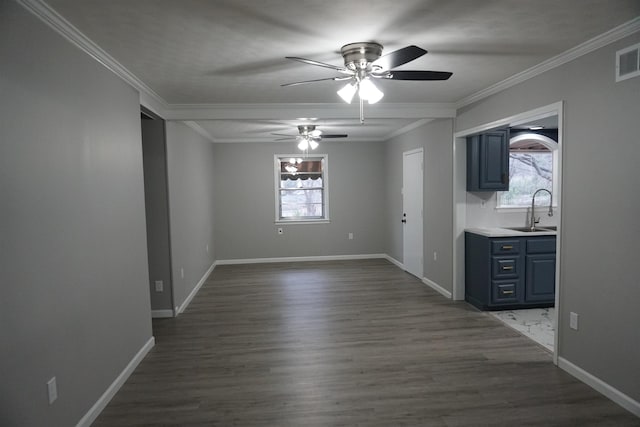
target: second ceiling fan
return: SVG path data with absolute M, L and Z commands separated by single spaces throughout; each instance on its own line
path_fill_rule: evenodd
M 436 81 L 449 79 L 453 73 L 444 71 L 410 70 L 393 70 L 395 68 L 412 61 L 424 55 L 427 51 L 415 45 L 407 46 L 382 56 L 383 45 L 375 42 L 359 42 L 345 45 L 340 49 L 345 63 L 343 67 L 338 66 L 300 57 L 285 57 L 289 59 L 334 70 L 342 74 L 334 77 L 287 83 L 280 86 L 292 86 L 330 80 L 348 82 L 337 93 L 346 103 L 350 103 L 357 92 L 360 103 L 360 121 L 364 123 L 363 110 L 363 100 L 371 104 L 378 102 L 385 95 L 374 85 L 373 80 L 378 79 L 413 81 Z
M 313 149 L 317 148 L 319 141 L 323 139 L 336 138 L 345 138 L 349 136 L 346 134 L 326 134 L 324 133 L 314 125 L 297 125 L 299 135 L 292 135 L 276 133 L 272 135 L 282 136 L 275 141 L 282 141 L 294 139 L 298 142 L 298 148 L 304 151 L 308 150 L 309 148 Z

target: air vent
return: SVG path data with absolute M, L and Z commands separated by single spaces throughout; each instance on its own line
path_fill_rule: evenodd
M 618 82 L 630 78 L 640 76 L 640 44 L 635 45 L 621 50 L 616 53 L 616 82 Z

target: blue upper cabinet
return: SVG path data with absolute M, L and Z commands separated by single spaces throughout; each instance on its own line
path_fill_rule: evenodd
M 508 191 L 509 187 L 509 128 L 490 130 L 482 134 L 471 136 L 467 138 L 467 191 Z

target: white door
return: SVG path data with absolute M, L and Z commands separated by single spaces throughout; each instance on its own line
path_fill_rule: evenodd
M 423 158 L 423 149 L 417 149 L 403 153 L 403 216 L 402 220 L 403 226 L 403 262 L 405 270 L 419 278 L 423 278 Z

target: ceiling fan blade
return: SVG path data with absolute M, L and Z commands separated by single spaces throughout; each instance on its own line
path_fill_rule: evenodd
M 333 81 L 349 79 L 352 77 L 332 77 L 330 78 L 326 78 L 311 80 L 296 82 L 284 84 L 281 85 L 281 87 L 285 87 L 298 85 L 316 82 L 323 81 L 333 80 Z
M 273 142 L 289 141 L 293 140 L 294 139 L 296 138 L 278 138 L 273 140 L 275 141 Z
M 324 134 L 320 137 L 323 139 L 328 138 L 345 138 L 349 136 L 346 134 Z
M 371 64 L 375 66 L 379 66 L 384 70 L 389 70 L 414 60 L 422 56 L 427 53 L 427 51 L 415 45 L 410 45 L 392 52 L 381 57 Z
M 450 78 L 453 73 L 449 72 L 439 71 L 391 71 L 391 76 L 388 78 L 395 80 L 404 80 L 423 81 L 427 81 L 446 80 Z
M 284 57 L 287 59 L 293 60 L 311 65 L 313 65 L 331 69 L 341 72 L 351 74 L 351 71 L 347 70 L 346 68 L 313 60 L 297 57 Z
M 271 133 L 271 135 L 278 136 L 293 138 L 294 138 L 298 135 L 293 135 L 278 133 Z

